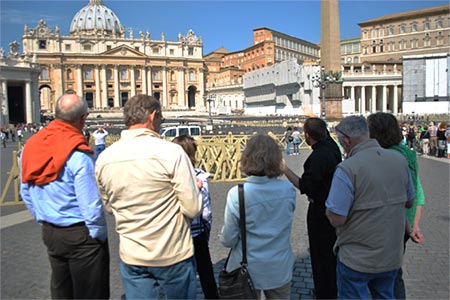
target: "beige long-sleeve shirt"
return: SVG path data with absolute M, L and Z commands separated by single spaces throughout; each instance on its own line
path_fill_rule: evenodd
M 202 204 L 202 199 L 197 187 L 195 173 L 188 157 L 179 145 L 162 140 L 157 133 L 147 129 L 122 130 L 121 139 L 106 149 L 96 162 L 96 177 L 102 198 L 107 211 L 114 214 L 116 222 L 116 229 L 120 237 L 120 258 L 127 264 L 143 266 L 169 266 L 193 256 L 193 245 L 189 226 L 190 218 L 194 218 L 201 210 Z

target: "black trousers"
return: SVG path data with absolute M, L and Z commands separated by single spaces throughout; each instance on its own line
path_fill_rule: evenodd
M 89 236 L 88 228 L 82 223 L 78 223 L 69 227 L 58 227 L 48 223 L 44 223 L 42 229 L 42 234 L 44 243 L 47 247 L 50 263 L 52 269 L 51 282 L 51 295 L 53 299 L 108 299 L 110 295 L 109 272 L 109 250 L 107 241 L 99 241 Z
M 205 298 L 206 299 L 219 299 L 219 297 L 216 282 L 214 277 L 214 273 L 209 250 L 208 240 L 208 236 L 206 232 L 202 232 L 201 234 L 193 238 L 195 258 L 197 271 Z
M 310 249 L 310 253 L 315 291 L 316 299 L 337 299 L 336 273 L 336 257 L 333 252 L 333 247 L 336 240 L 336 235 L 334 227 L 330 223 L 325 214 L 325 206 L 310 203 L 308 208 L 307 219 L 307 224 Z

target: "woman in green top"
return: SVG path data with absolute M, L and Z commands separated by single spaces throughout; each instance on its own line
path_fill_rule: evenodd
M 404 156 L 407 161 L 415 188 L 416 196 L 413 207 L 406 209 L 407 223 L 406 221 L 404 244 L 406 249 L 406 243 L 410 238 L 417 243 L 422 243 L 424 239 L 420 229 L 420 222 L 422 214 L 422 210 L 425 203 L 425 198 L 418 172 L 418 165 L 415 152 L 402 143 L 403 138 L 401 130 L 397 120 L 392 114 L 379 112 L 370 115 L 367 119 L 370 135 L 370 137 L 376 139 L 381 146 L 398 152 Z M 405 299 L 405 288 L 402 276 L 402 269 L 400 269 L 399 274 L 394 287 L 394 295 L 396 299 Z

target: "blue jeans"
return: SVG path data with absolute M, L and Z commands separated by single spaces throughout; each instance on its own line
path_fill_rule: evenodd
M 95 158 L 99 158 L 98 157 L 102 151 L 103 152 L 105 150 L 106 146 L 105 144 L 101 144 L 99 145 L 95 145 Z
M 299 147 L 300 143 L 293 143 L 294 153 L 295 154 L 299 154 Z
M 291 143 L 292 142 L 287 141 L 286 144 L 286 152 L 285 150 L 286 155 L 290 155 Z
M 353 270 L 343 264 L 337 259 L 337 279 L 338 299 L 395 299 L 394 296 L 394 283 L 397 276 L 398 270 L 379 273 L 364 273 Z M 369 290 L 371 294 L 371 298 L 369 296 Z
M 170 266 L 162 267 L 149 267 L 128 265 L 121 260 L 120 265 L 123 288 L 125 292 L 126 299 L 161 299 L 160 291 L 162 288 L 165 299 L 196 299 L 196 278 L 195 263 L 194 256 L 188 259 Z

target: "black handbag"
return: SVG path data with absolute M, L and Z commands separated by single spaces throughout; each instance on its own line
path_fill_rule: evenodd
M 253 283 L 247 268 L 246 241 L 245 216 L 245 205 L 243 188 L 243 184 L 238 184 L 239 200 L 239 205 L 240 219 L 239 221 L 241 234 L 242 248 L 242 259 L 240 267 L 230 272 L 226 271 L 226 268 L 230 257 L 231 251 L 229 252 L 223 268 L 219 274 L 219 295 L 221 299 L 258 299 Z

